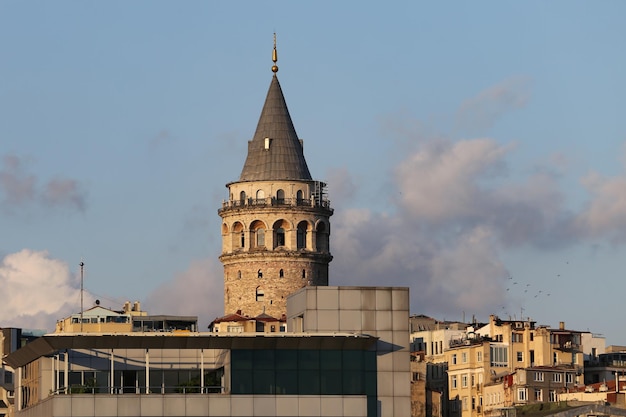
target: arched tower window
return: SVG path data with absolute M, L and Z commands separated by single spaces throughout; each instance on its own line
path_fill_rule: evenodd
M 261 247 L 265 246 L 265 230 L 261 228 L 256 231 L 256 245 L 257 247 Z
M 276 246 L 285 246 L 285 230 L 282 228 L 277 228 L 276 231 Z
M 321 222 L 317 225 L 316 234 L 316 247 L 318 252 L 329 252 L 329 232 L 327 231 L 326 224 Z
M 296 196 L 296 201 L 298 206 L 302 205 L 303 201 L 303 194 L 302 190 L 298 190 Z
M 284 278 L 284 270 L 282 269 L 280 269 L 279 274 L 279 278 Z
M 258 272 L 258 278 L 261 279 L 263 278 L 263 274 L 261 269 L 259 269 Z
M 307 234 L 308 224 L 306 221 L 303 221 L 298 224 L 297 231 L 297 249 L 305 249 L 306 247 Z
M 255 298 L 257 302 L 262 302 L 264 299 L 264 293 L 262 289 L 258 286 L 255 291 Z
M 302 279 L 306 279 L 306 271 L 304 268 L 302 271 Z
M 285 202 L 285 197 L 284 190 L 280 189 L 278 189 L 276 194 L 277 204 L 284 204 Z
M 257 220 L 252 223 L 250 227 L 252 235 L 251 245 L 258 248 L 263 248 L 265 245 L 265 224 L 258 220 Z
M 273 231 L 273 249 L 280 247 L 286 246 L 288 249 L 292 249 L 290 242 L 287 239 L 287 231 L 291 229 L 291 224 L 285 220 L 282 219 L 275 222 L 272 227 Z
M 242 277 L 242 272 L 240 271 L 238 271 L 238 279 L 241 279 Z
M 246 194 L 245 191 L 241 191 L 240 194 L 240 205 L 245 205 L 246 198 Z
M 245 246 L 245 234 L 243 224 L 239 222 L 234 223 L 232 228 L 233 244 L 232 243 L 233 249 L 243 249 Z
M 264 190 L 260 189 L 256 191 L 256 198 L 257 200 L 261 200 L 265 198 Z

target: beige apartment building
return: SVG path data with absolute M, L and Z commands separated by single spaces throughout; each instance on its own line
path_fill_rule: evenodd
M 582 341 L 583 332 L 566 329 L 562 321 L 557 329 L 546 326 L 537 326 L 533 320 L 504 320 L 492 315 L 486 325 L 475 324 L 469 325 L 463 330 L 433 330 L 412 333 L 412 340 L 424 341 L 422 348 L 432 353 L 425 358 L 446 367 L 448 410 L 448 416 L 470 417 L 479 416 L 501 416 L 506 409 L 516 406 L 540 402 L 557 402 L 560 394 L 583 384 L 583 373 L 584 359 Z

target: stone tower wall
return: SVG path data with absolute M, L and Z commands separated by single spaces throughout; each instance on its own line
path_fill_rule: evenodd
M 330 224 L 329 219 L 333 212 L 328 203 L 315 198 L 315 183 L 311 181 L 303 182 L 258 182 L 233 183 L 229 185 L 229 199 L 218 212 L 222 218 L 222 253 L 220 259 L 224 266 L 224 295 L 225 315 L 239 311 L 252 317 L 265 313 L 278 318 L 286 312 L 286 299 L 289 294 L 307 285 L 328 285 L 328 266 L 332 259 L 329 246 Z

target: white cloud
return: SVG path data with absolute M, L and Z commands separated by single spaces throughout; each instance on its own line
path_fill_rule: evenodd
M 28 249 L 24 249 L 19 252 L 11 254 L 5 256 L 0 265 L 0 286 L 4 298 L 0 304 L 0 326 L 7 327 L 39 328 L 53 332 L 56 321 L 78 310 L 80 305 L 80 291 L 79 284 L 69 271 L 68 266 L 65 262 L 51 258 L 46 251 L 35 251 Z

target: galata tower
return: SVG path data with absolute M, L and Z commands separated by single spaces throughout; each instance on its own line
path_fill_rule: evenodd
M 303 152 L 303 143 L 296 134 L 278 79 L 276 41 L 274 37 L 272 79 L 253 139 L 249 141 L 247 157 L 238 181 L 226 184 L 229 196 L 218 211 L 221 218 L 222 252 L 220 259 L 224 267 L 224 309 L 226 315 L 241 310 L 243 314 L 253 317 L 264 313 L 279 318 L 286 313 L 286 297 L 305 285 L 328 286 L 329 264 L 332 259 L 329 243 L 331 207 L 325 191 L 326 184 L 312 179 Z

